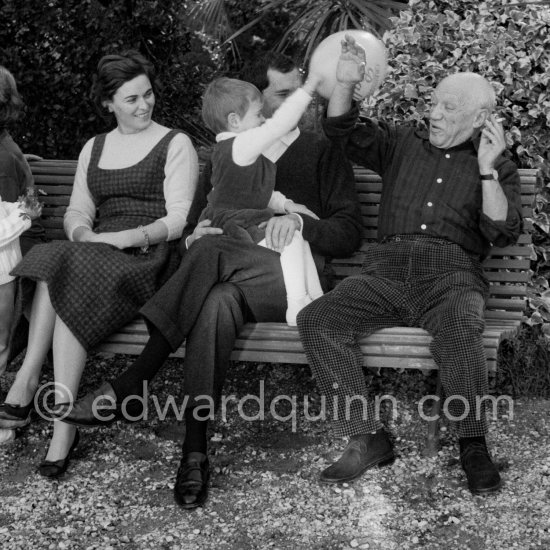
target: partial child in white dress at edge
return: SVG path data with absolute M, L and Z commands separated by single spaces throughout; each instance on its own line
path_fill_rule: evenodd
M 6 362 L 9 351 L 10 335 L 14 313 L 15 277 L 11 276 L 10 272 L 22 259 L 19 236 L 31 227 L 31 221 L 39 217 L 41 208 L 38 203 L 26 205 L 22 202 L 14 203 L 2 201 L 0 196 L 0 375 L 5 370 Z M 14 438 L 14 430 L 0 429 L 0 444 Z
M 200 220 L 210 219 L 212 227 L 222 228 L 227 235 L 255 242 L 261 246 L 266 246 L 264 226 L 273 215 L 294 213 L 319 218 L 304 205 L 294 203 L 291 199 L 274 190 L 277 161 L 281 154 L 278 141 L 296 127 L 311 100 L 320 78 L 311 74 L 305 84 L 285 100 L 270 119 L 265 120 L 262 114 L 263 101 L 260 91 L 250 83 L 224 77 L 214 80 L 208 87 L 203 98 L 202 114 L 206 125 L 216 134 L 216 145 L 212 154 L 212 190 L 208 196 L 208 204 L 201 215 Z M 287 295 L 286 322 L 295 327 L 297 313 L 309 303 L 323 294 L 309 245 L 303 238 L 300 231 L 295 232 L 292 241 L 281 252 L 281 264 Z

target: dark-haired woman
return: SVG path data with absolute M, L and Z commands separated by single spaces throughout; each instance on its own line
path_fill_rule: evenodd
M 88 351 L 108 335 L 127 323 L 172 273 L 179 263 L 176 244 L 182 233 L 198 179 L 198 163 L 196 153 L 188 137 L 181 132 L 167 128 L 153 121 L 152 116 L 155 100 L 155 84 L 153 66 L 139 53 L 131 51 L 123 54 L 105 56 L 99 62 L 95 93 L 97 104 L 116 118 L 116 128 L 87 142 L 80 154 L 71 200 L 64 219 L 64 226 L 68 239 L 34 247 L 13 274 L 37 283 L 31 316 L 28 348 L 24 361 L 0 411 L 0 427 L 16 427 L 28 423 L 42 363 L 53 340 L 54 376 L 57 384 L 56 403 L 67 402 L 75 398 Z M 56 477 L 66 471 L 71 451 L 78 443 L 78 434 L 72 426 L 56 420 L 48 452 L 38 471 L 44 476 Z

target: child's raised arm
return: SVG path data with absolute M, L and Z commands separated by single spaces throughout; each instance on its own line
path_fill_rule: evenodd
M 239 133 L 234 140 L 232 154 L 234 162 L 242 167 L 252 164 L 259 156 L 267 151 L 274 143 L 296 127 L 312 99 L 313 94 L 320 81 L 318 75 L 311 75 L 304 85 L 287 98 L 273 116 L 260 126 Z

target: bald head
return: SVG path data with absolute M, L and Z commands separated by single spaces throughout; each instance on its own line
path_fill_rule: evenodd
M 496 104 L 496 97 L 494 89 L 488 81 L 481 75 L 471 72 L 464 72 L 450 75 L 442 80 L 438 88 L 452 89 L 458 95 L 464 99 L 466 105 L 475 106 L 481 108 L 485 108 L 492 112 Z
M 432 108 L 430 114 L 430 142 L 437 147 L 446 149 L 460 144 L 470 139 L 477 130 L 481 128 L 495 107 L 496 102 L 495 93 L 489 82 L 483 76 L 470 72 L 452 74 L 443 79 L 434 92 L 432 100 Z

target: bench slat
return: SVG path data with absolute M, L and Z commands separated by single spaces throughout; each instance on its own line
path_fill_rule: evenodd
M 526 283 L 529 278 L 530 259 L 533 253 L 529 231 L 532 225 L 530 220 L 525 220 L 525 229 L 517 244 L 503 248 L 493 247 L 484 268 L 491 285 L 486 314 L 486 326 L 483 337 L 489 370 L 495 370 L 498 345 L 503 336 L 513 333 L 522 321 L 526 300 Z M 422 329 L 411 327 L 393 327 L 359 339 L 365 366 L 378 369 L 388 367 L 402 369 L 411 368 L 429 370 L 437 368 L 429 352 L 431 337 Z M 307 363 L 297 330 L 282 323 L 250 323 L 245 325 L 237 340 L 232 356 L 233 360 L 301 364 Z M 36 185 L 47 193 L 43 198 L 43 224 L 49 238 L 64 239 L 63 216 L 70 199 L 77 162 L 73 160 L 46 160 L 30 162 Z M 355 167 L 356 188 L 361 206 L 363 227 L 361 248 L 350 258 L 332 260 L 338 279 L 359 272 L 365 251 L 376 242 L 379 206 L 382 184 L 379 175 L 360 167 Z M 146 326 L 142 319 L 136 319 L 107 338 L 97 349 L 101 351 L 134 355 L 140 354 L 148 338 Z M 519 170 L 522 187 L 522 203 L 524 216 L 531 218 L 533 203 L 541 175 L 534 169 Z M 184 358 L 185 350 L 183 345 L 172 357 Z

